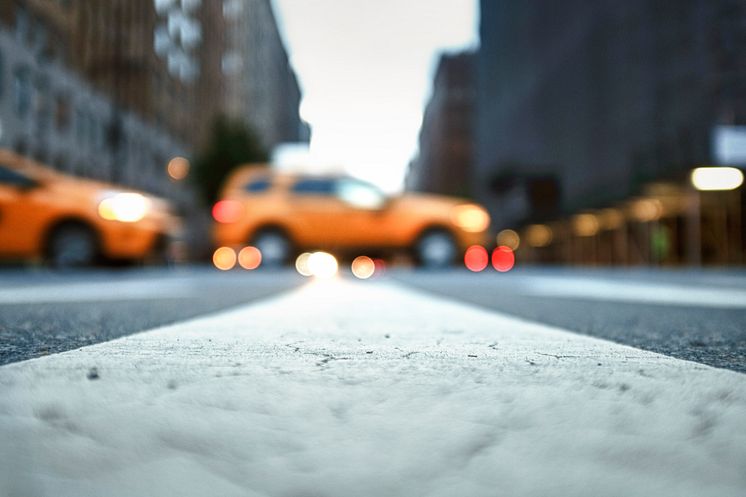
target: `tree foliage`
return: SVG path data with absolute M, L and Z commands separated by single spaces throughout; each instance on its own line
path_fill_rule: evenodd
M 234 120 L 224 116 L 218 116 L 212 124 L 209 137 L 205 147 L 198 154 L 194 161 L 194 173 L 192 177 L 202 197 L 208 204 L 212 204 L 216 199 L 223 183 L 230 172 L 238 166 L 248 163 L 265 163 L 268 159 L 268 155 L 256 134 L 251 127 L 241 120 Z

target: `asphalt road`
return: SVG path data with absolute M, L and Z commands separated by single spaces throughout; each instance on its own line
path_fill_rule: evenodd
M 394 277 L 401 283 L 442 296 L 538 322 L 687 360 L 746 373 L 746 274 L 742 271 L 581 270 L 529 269 L 503 274 L 492 272 L 470 274 L 464 271 L 426 272 L 399 272 Z
M 463 270 L 429 272 L 394 269 L 383 278 L 438 295 L 538 322 L 640 348 L 735 371 L 746 372 L 746 274 L 729 271 L 680 272 L 676 271 L 594 271 L 539 269 L 516 271 L 506 274 L 491 272 L 473 274 Z M 296 287 L 307 281 L 290 270 L 277 272 L 223 273 L 207 268 L 182 268 L 174 270 L 161 269 L 106 271 L 56 274 L 39 271 L 0 270 L 0 365 L 72 349 L 255 301 Z
M 305 280 L 292 271 L 269 273 L 223 273 L 207 268 L 187 268 L 174 270 L 161 269 L 145 270 L 98 271 L 69 273 L 27 272 L 19 270 L 0 272 L 0 365 L 73 349 L 240 305 L 270 296 L 297 286 Z

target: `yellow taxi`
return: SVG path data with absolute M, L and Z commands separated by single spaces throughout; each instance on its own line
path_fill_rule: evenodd
M 109 184 L 67 176 L 7 150 L 0 150 L 0 258 L 18 260 L 45 260 L 55 267 L 84 266 L 103 259 L 118 260 L 141 260 L 166 250 L 168 241 L 178 230 L 178 219 L 170 213 L 169 205 L 165 200 L 143 193 Z
M 484 208 L 468 200 L 443 196 L 410 193 L 399 196 L 387 196 L 372 184 L 347 176 L 326 176 L 277 173 L 260 166 L 246 166 L 238 169 L 229 177 L 212 212 L 214 220 L 214 241 L 217 246 L 239 251 L 241 247 L 252 246 L 260 250 L 263 265 L 278 265 L 288 262 L 294 254 L 306 250 L 325 250 L 341 256 L 379 253 L 406 250 L 421 264 L 430 267 L 443 267 L 454 263 L 470 245 L 486 243 L 490 217 Z

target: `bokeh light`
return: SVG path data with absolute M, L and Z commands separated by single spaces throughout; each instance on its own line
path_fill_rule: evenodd
M 325 252 L 313 252 L 308 258 L 307 264 L 309 272 L 314 276 L 320 278 L 329 278 L 335 276 L 338 270 L 338 262 L 334 256 Z
M 243 206 L 239 201 L 233 200 L 221 200 L 214 205 L 212 211 L 213 218 L 220 223 L 232 223 L 237 221 L 243 216 Z
M 663 208 L 662 204 L 658 199 L 652 198 L 642 198 L 633 201 L 630 205 L 630 213 L 635 219 L 641 222 L 648 222 L 657 220 L 663 215 Z
M 577 236 L 584 237 L 588 237 L 596 235 L 599 231 L 600 225 L 598 218 L 593 214 L 587 213 L 583 213 L 574 216 L 572 220 L 573 231 Z
M 452 213 L 452 219 L 455 225 L 468 232 L 481 232 L 488 228 L 490 221 L 489 214 L 480 206 L 472 204 L 467 204 L 465 205 L 457 206 Z
M 489 262 L 489 255 L 486 249 L 481 246 L 475 245 L 469 247 L 466 251 L 464 257 L 464 263 L 467 268 L 468 269 L 473 272 L 479 272 L 484 270 L 487 266 Z
M 698 190 L 707 191 L 732 190 L 741 186 L 744 181 L 744 176 L 741 170 L 733 167 L 701 167 L 693 170 L 690 177 L 692 185 Z
M 178 157 L 178 156 L 171 159 L 168 163 L 167 168 L 167 172 L 170 178 L 176 181 L 179 181 L 184 179 L 188 176 L 190 168 L 190 164 L 188 160 L 183 157 Z
M 553 239 L 553 232 L 551 228 L 544 224 L 535 224 L 527 226 L 525 234 L 526 239 L 529 245 L 536 248 L 544 247 L 550 244 Z
M 509 247 L 514 251 L 518 249 L 520 245 L 520 238 L 517 232 L 511 229 L 506 229 L 499 232 L 496 239 L 498 245 L 503 245 Z
M 499 246 L 492 252 L 492 264 L 495 269 L 500 272 L 508 272 L 515 266 L 515 256 L 513 251 L 508 246 Z
M 238 262 L 241 267 L 247 270 L 253 270 L 259 267 L 262 260 L 262 256 L 260 251 L 258 248 L 251 246 L 246 246 L 239 251 L 238 258 Z
M 310 270 L 308 265 L 308 261 L 312 253 L 304 252 L 297 257 L 295 263 L 296 270 L 303 276 L 309 277 L 313 275 Z
M 351 265 L 351 270 L 354 276 L 360 279 L 367 279 L 374 275 L 375 271 L 375 263 L 370 257 L 364 256 L 359 256 L 354 259 Z
M 148 213 L 151 207 L 151 201 L 143 195 L 138 193 L 121 192 L 107 196 L 100 201 L 98 207 L 98 213 L 103 219 L 124 222 L 136 222 L 142 220 Z
M 218 247 L 213 254 L 213 258 L 212 258 L 214 266 L 218 269 L 225 271 L 232 269 L 236 265 L 237 257 L 235 252 L 232 248 L 228 247 Z

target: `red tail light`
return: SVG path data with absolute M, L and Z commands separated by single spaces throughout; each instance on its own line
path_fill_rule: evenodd
M 515 266 L 515 255 L 512 249 L 506 246 L 499 246 L 492 252 L 492 264 L 495 269 L 500 272 L 508 272 Z
M 477 245 L 472 245 L 466 251 L 464 257 L 464 264 L 471 272 L 479 272 L 485 269 L 489 262 L 489 256 L 487 251 L 484 247 Z
M 240 202 L 233 200 L 220 200 L 213 206 L 212 213 L 213 218 L 218 222 L 223 223 L 232 223 L 240 220 L 243 214 L 243 207 Z

